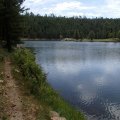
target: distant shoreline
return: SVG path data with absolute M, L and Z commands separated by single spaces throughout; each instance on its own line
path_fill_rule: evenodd
M 44 39 L 38 38 L 21 38 L 22 41 L 51 41 L 49 40 L 54 41 L 63 41 L 60 39 L 54 39 L 42 38 Z
M 86 39 L 82 39 L 81 41 L 81 39 L 67 38 L 60 39 L 56 39 L 52 38 L 54 39 L 42 38 L 43 39 L 38 38 L 32 39 L 34 38 L 21 38 L 21 41 L 67 41 L 80 42 L 120 42 L 120 40 L 118 38 L 114 38 L 100 39 L 92 39 L 94 40 Z

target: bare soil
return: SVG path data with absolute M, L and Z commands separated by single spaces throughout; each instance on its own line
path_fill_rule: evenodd
M 9 59 L 10 58 L 5 58 L 4 72 L 5 78 L 4 76 L 5 80 L 5 84 L 6 82 L 5 89 L 5 95 L 7 99 L 7 106 L 6 111 L 8 115 L 10 120 L 24 120 L 22 109 L 22 101 L 21 99 L 19 90 L 17 85 L 16 84 L 16 83 L 12 76 L 11 71 L 11 63 Z

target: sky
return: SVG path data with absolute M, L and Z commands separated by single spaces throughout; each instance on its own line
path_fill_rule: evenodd
M 113 18 L 120 18 L 120 0 L 26 0 L 23 5 L 27 8 L 30 8 L 29 12 L 33 12 L 34 14 L 38 14 L 43 15 L 48 14 L 48 15 L 53 13 L 54 14 L 57 16 L 65 16 L 69 17 L 76 16 L 84 16 L 92 18 L 96 17 Z

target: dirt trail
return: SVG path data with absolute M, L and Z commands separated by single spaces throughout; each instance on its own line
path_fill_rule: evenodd
M 17 86 L 16 81 L 13 79 L 11 71 L 11 63 L 9 58 L 5 58 L 4 70 L 4 74 L 5 84 L 6 82 L 5 87 L 5 91 L 4 89 L 5 93 L 4 94 L 7 100 L 6 106 L 6 110 L 4 111 L 6 111 L 8 116 L 8 120 L 35 120 L 36 118 L 35 114 L 37 109 L 34 109 L 37 107 L 31 105 L 27 111 L 26 109 L 26 116 L 23 109 L 23 104 L 21 99 L 21 95 L 19 90 L 19 86 Z M 53 111 L 50 111 L 50 114 L 51 120 L 67 120 L 63 117 L 60 117 L 59 114 Z
M 4 69 L 5 73 L 5 80 L 6 84 L 5 91 L 5 95 L 8 101 L 7 102 L 7 111 L 6 109 L 8 116 L 9 114 L 9 119 L 12 120 L 25 120 L 23 119 L 22 106 L 22 102 L 21 100 L 19 91 L 15 81 L 12 76 L 11 71 L 11 63 L 9 59 L 7 58 L 5 58 L 5 65 Z

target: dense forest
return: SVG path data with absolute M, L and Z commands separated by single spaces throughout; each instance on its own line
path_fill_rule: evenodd
M 120 33 L 120 20 L 119 18 L 115 19 L 103 18 L 94 18 L 80 17 L 82 16 L 76 17 L 69 17 L 71 18 L 63 17 L 56 17 L 54 14 L 42 16 L 40 15 L 35 15 L 32 13 L 26 13 L 24 16 L 25 20 L 24 24 L 25 30 L 22 37 L 25 38 L 48 38 L 50 39 L 55 38 L 59 39 L 60 38 L 73 38 L 80 39 L 87 38 L 94 39 L 92 38 L 99 39 L 114 38 L 118 38 Z

